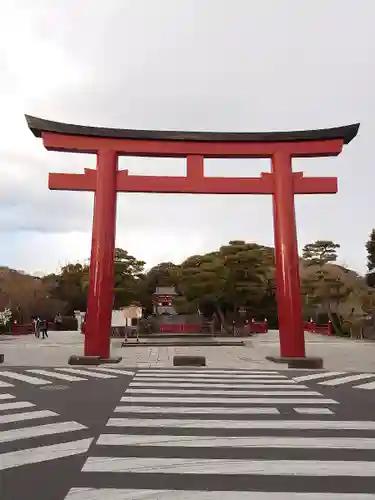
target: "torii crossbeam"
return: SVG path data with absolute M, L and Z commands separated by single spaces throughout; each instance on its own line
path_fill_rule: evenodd
M 359 124 L 321 130 L 290 132 L 252 133 L 174 132 L 113 129 L 72 125 L 26 116 L 29 127 L 36 137 L 42 137 L 44 145 L 48 150 L 97 154 L 97 169 L 85 169 L 84 174 L 49 174 L 49 189 L 57 190 L 93 191 L 95 195 L 85 347 L 85 357 L 96 356 L 104 360 L 110 357 L 110 336 L 113 293 L 115 233 L 117 192 L 224 194 L 268 194 L 273 196 L 277 294 L 281 360 L 298 359 L 309 361 L 305 355 L 294 200 L 295 194 L 328 194 L 337 192 L 337 178 L 321 177 L 304 177 L 302 172 L 292 172 L 292 158 L 335 156 L 357 135 Z M 187 175 L 183 177 L 129 175 L 127 170 L 118 171 L 118 155 L 128 156 L 183 157 L 187 160 Z M 257 178 L 225 178 L 204 176 L 204 158 L 271 158 L 272 173 L 263 173 Z

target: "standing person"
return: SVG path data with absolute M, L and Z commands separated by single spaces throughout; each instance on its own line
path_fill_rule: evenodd
M 41 320 L 39 316 L 38 316 L 35 321 L 35 334 L 36 338 L 39 338 L 40 336 L 41 324 Z
M 33 331 L 33 332 L 35 336 L 36 338 L 37 336 L 36 322 L 36 318 L 34 317 L 32 317 Z
M 57 313 L 54 320 L 55 326 L 57 331 L 59 331 L 61 330 L 62 322 L 62 317 L 60 313 Z
M 41 322 L 41 327 L 42 339 L 47 338 L 48 338 L 48 322 L 46 319 Z

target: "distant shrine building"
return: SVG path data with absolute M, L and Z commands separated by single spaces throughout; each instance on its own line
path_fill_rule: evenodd
M 156 315 L 160 315 L 164 314 L 171 315 L 176 315 L 177 313 L 173 305 L 173 300 L 177 293 L 174 286 L 162 286 L 161 287 L 157 287 L 153 295 L 153 313 Z

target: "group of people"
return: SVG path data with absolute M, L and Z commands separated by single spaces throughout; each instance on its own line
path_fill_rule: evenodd
M 33 319 L 35 337 L 39 339 L 42 334 L 42 339 L 48 338 L 48 320 L 45 319 L 43 320 L 39 317 Z

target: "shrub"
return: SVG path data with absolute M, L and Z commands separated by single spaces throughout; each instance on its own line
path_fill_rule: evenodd
M 74 317 L 68 316 L 64 316 L 63 315 L 60 329 L 62 330 L 69 331 L 77 331 L 78 329 L 78 322 L 76 318 Z

